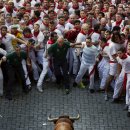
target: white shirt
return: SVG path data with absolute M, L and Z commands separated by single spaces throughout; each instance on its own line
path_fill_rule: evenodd
M 112 56 L 115 55 L 120 48 L 124 47 L 124 44 L 118 44 L 111 41 L 111 43 L 109 45 L 109 56 L 111 61 L 115 61 Z
M 86 65 L 94 65 L 96 61 L 96 58 L 98 54 L 98 49 L 93 45 L 90 47 L 85 46 L 83 50 L 82 57 L 82 61 L 81 62 Z
M 42 49 L 44 47 L 43 43 L 44 39 L 44 36 L 42 32 L 40 30 L 38 36 L 36 38 L 34 35 L 34 30 L 32 30 L 33 38 L 35 40 L 36 44 L 40 44 Z
M 18 9 L 21 7 L 23 7 L 24 1 L 25 0 L 21 0 L 18 2 L 15 1 L 17 0 L 13 0 L 14 6 Z
M 76 40 L 76 43 L 81 43 L 86 41 L 86 38 L 89 36 L 87 34 L 85 35 L 81 33 L 79 33 Z
M 6 8 L 4 6 L 4 9 L 3 7 L 1 11 L 3 11 L 5 15 L 5 16 L 11 12 L 7 12 Z M 12 17 L 16 16 L 16 11 L 13 10 Z
M 126 72 L 124 73 L 130 73 L 130 56 L 129 56 L 125 59 L 120 59 L 118 56 L 117 59 L 118 63 L 122 65 L 122 69 Z
M 92 42 L 94 43 L 99 41 L 100 35 L 99 33 L 94 32 L 91 36 Z
M 6 51 L 1 48 L 0 49 L 0 54 L 4 55 L 4 56 L 8 53 Z
M 10 52 L 14 51 L 14 49 L 12 45 L 12 40 L 16 38 L 14 35 L 7 33 L 5 37 L 5 39 L 3 36 L 2 41 L 2 42 L 5 46 L 7 53 Z
M 119 26 L 121 29 L 120 28 L 121 32 L 124 27 L 124 20 L 122 20 L 121 24 Z M 112 28 L 113 30 L 114 26 L 116 26 L 116 21 L 112 23 Z
M 65 25 L 65 30 L 69 31 L 69 30 L 74 28 L 74 25 L 69 22 L 68 21 Z
M 63 34 L 64 34 L 65 26 L 60 24 L 57 24 L 56 28 Z

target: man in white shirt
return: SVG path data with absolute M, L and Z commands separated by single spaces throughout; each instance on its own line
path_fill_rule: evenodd
M 76 75 L 77 75 L 78 70 L 79 66 L 79 58 L 81 58 L 81 55 L 80 57 L 82 50 L 83 49 L 77 48 L 75 50 L 74 48 L 72 52 L 73 54 L 74 61 L 73 64 L 73 74 Z M 77 37 L 76 42 L 76 43 L 80 43 L 85 42 L 85 41 L 88 36 L 88 33 L 87 35 L 90 26 L 87 24 L 83 24 L 81 28 L 81 30 Z
M 82 82 L 82 79 L 88 69 L 89 73 L 90 82 L 89 87 L 90 93 L 94 93 L 94 73 L 95 67 L 94 67 L 96 62 L 96 58 L 98 55 L 98 50 L 92 43 L 91 38 L 87 38 L 83 45 L 81 47 L 83 48 L 83 52 L 81 62 L 80 69 L 77 76 L 76 77 L 74 85 L 77 84 L 79 84 L 80 87 L 85 88 L 85 87 Z
M 120 48 L 117 52 L 117 53 L 119 60 L 118 60 L 121 65 L 123 69 L 125 74 L 124 78 L 123 87 L 126 87 L 126 105 L 128 109 L 128 111 L 127 116 L 130 117 L 130 56 L 128 56 L 125 52 L 125 48 Z
M 3 96 L 3 73 L 1 69 L 2 60 L 3 62 L 5 58 L 4 56 L 6 56 L 7 52 L 1 48 L 0 49 L 0 96 Z

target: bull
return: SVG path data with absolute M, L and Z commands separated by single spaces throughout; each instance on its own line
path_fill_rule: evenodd
M 77 117 L 63 116 L 62 116 L 55 118 L 51 118 L 51 116 L 48 117 L 48 121 L 53 122 L 54 122 L 55 126 L 54 130 L 74 130 L 74 126 L 73 125 L 74 121 L 79 119 L 80 117 L 79 113 L 77 116 Z

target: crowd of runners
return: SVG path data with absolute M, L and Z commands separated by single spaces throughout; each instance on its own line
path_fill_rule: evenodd
M 124 109 L 128 110 L 128 114 L 130 117 L 130 44 L 130 0 L 53 0 L 0 0 L 0 96 L 5 95 L 6 99 L 12 100 L 13 86 L 16 81 L 22 85 L 23 92 L 28 93 L 31 89 L 34 82 L 38 91 L 42 93 L 44 86 L 43 82 L 46 80 L 56 83 L 59 88 L 63 83 L 66 95 L 70 93 L 70 76 L 74 79 L 73 87 L 85 88 L 86 86 L 83 84 L 82 79 L 87 76 L 89 80 L 89 89 L 90 93 L 95 93 L 94 80 L 95 75 L 100 78 L 100 85 L 98 91 L 104 91 L 104 100 L 108 101 L 110 96 L 108 96 L 110 85 L 113 90 L 113 98 L 112 102 L 118 102 L 124 93 L 125 95 L 125 101 L 126 105 Z

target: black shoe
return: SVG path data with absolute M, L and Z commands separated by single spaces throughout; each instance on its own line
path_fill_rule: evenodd
M 96 91 L 99 92 L 105 92 L 105 89 L 102 89 L 100 88 Z
M 65 89 L 66 94 L 69 94 L 70 92 L 70 90 L 69 89 Z
M 125 111 L 126 111 L 128 110 L 128 106 L 127 103 L 123 109 Z
M 77 83 L 75 81 L 73 84 L 73 87 L 76 87 L 77 85 Z
M 115 98 L 113 99 L 112 99 L 111 103 L 119 103 L 120 99 L 119 101 L 119 98 Z
M 12 100 L 12 98 L 13 100 L 12 95 L 6 95 L 6 97 L 8 100 Z
M 93 89 L 89 89 L 90 93 L 94 93 L 96 91 Z
M 127 117 L 130 117 L 130 112 L 127 112 Z
M 24 91 L 23 92 L 27 94 L 27 92 L 28 94 L 30 90 L 27 88 L 22 90 Z

